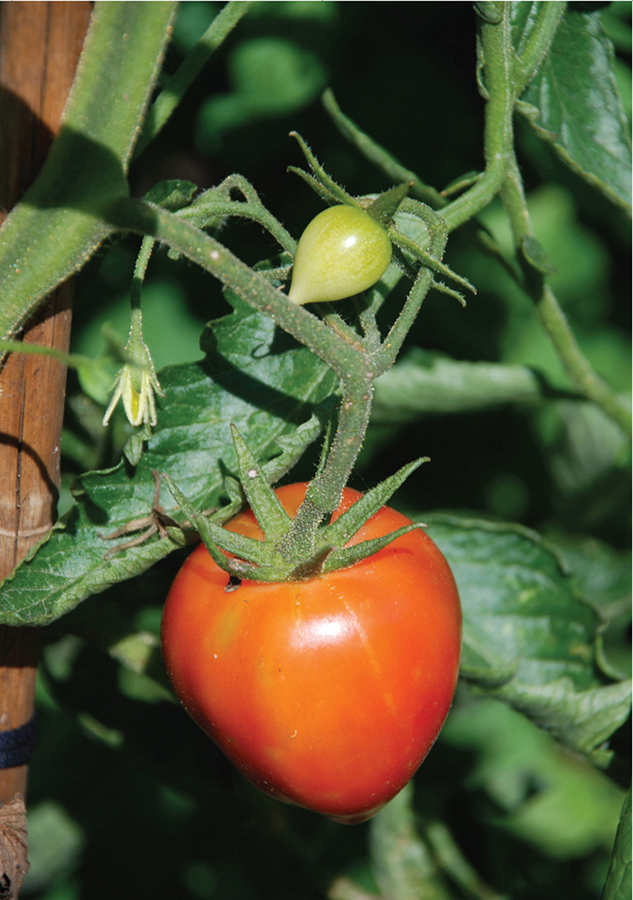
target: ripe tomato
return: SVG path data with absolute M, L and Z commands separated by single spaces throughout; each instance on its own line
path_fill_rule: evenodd
M 250 781 L 266 793 L 352 824 L 370 818 L 409 781 L 436 739 L 449 710 L 457 681 L 461 636 L 461 610 L 456 586 L 447 562 L 433 541 L 418 529 L 399 538 L 378 553 L 350 567 L 303 582 L 277 583 L 242 582 L 238 589 L 227 592 L 228 575 L 215 564 L 202 543 L 185 561 L 169 592 L 162 621 L 162 650 L 174 690 L 188 712 Z M 407 518 L 385 506 L 362 527 L 351 543 L 378 537 L 407 524 Z M 277 489 L 278 497 L 290 515 L 295 515 L 308 486 L 295 484 Z M 250 537 L 263 536 L 249 509 L 231 520 L 227 528 Z M 346 489 L 336 517 L 361 496 L 356 491 Z

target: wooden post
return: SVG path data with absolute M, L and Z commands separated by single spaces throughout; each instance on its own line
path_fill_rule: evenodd
M 60 119 L 73 78 L 92 10 L 91 2 L 20 2 L 0 3 L 0 221 L 21 197 L 41 168 L 59 126 Z M 66 376 L 65 367 L 48 357 L 11 354 L 0 370 L 0 579 L 6 577 L 34 544 L 41 539 L 54 521 L 59 483 L 59 459 Z M 32 716 L 39 638 L 38 629 L 0 626 L 0 733 L 26 724 Z M 0 770 L 0 834 L 0 892 L 3 897 L 16 897 L 27 867 L 25 831 L 22 839 L 19 833 L 24 827 L 23 797 L 26 789 L 27 765 Z M 22 340 L 67 350 L 70 336 L 71 287 L 68 282 L 47 299 L 23 331 Z

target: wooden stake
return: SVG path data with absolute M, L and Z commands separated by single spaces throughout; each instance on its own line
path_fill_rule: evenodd
M 82 47 L 92 8 L 91 2 L 20 2 L 0 3 L 0 221 L 21 197 L 41 168 L 57 130 Z M 34 544 L 41 539 L 54 522 L 59 484 L 59 458 L 66 375 L 65 368 L 57 361 L 45 357 L 10 354 L 0 371 L 0 579 L 6 577 Z M 26 724 L 32 714 L 39 641 L 38 629 L 0 626 L 0 732 Z M 68 350 L 71 314 L 71 285 L 66 282 L 40 308 L 24 330 L 22 340 Z M 0 770 L 0 806 L 13 803 L 16 795 L 25 795 L 27 765 Z M 6 896 L 16 896 L 27 864 L 20 860 Z

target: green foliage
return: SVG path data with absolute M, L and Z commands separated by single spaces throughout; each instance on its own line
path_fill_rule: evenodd
M 236 312 L 214 323 L 205 340 L 208 355 L 200 362 L 170 367 L 159 374 L 164 393 L 159 423 L 136 467 L 124 459 L 113 469 L 83 474 L 72 487 L 76 503 L 57 524 L 40 547 L 23 562 L 4 585 L 1 599 L 3 622 L 14 625 L 44 625 L 67 612 L 90 595 L 143 572 L 186 541 L 179 528 L 171 528 L 163 538 L 157 534 L 139 545 L 119 552 L 102 537 L 136 520 L 149 517 L 152 511 L 155 486 L 153 471 L 173 477 L 190 501 L 208 510 L 227 500 L 223 479 L 238 469 L 228 423 L 235 425 L 262 459 L 271 459 L 269 477 L 275 481 L 289 468 L 320 429 L 319 419 L 309 420 L 318 405 L 330 396 L 336 383 L 332 374 L 309 350 L 281 341 L 271 320 L 240 306 Z M 283 444 L 284 436 L 304 426 L 297 443 Z M 241 499 L 218 514 L 223 522 L 241 505 Z M 185 521 L 169 504 L 168 515 Z M 129 534 L 119 542 L 128 543 Z
M 600 620 L 595 610 L 575 594 L 571 578 L 565 573 L 555 553 L 537 535 L 507 524 L 436 515 L 428 517 L 429 532 L 448 559 L 457 581 L 464 612 L 464 638 L 461 673 L 477 692 L 503 699 L 578 753 L 590 753 L 600 747 L 626 720 L 630 707 L 630 684 L 626 681 L 606 685 L 597 663 L 595 646 Z M 607 762 L 602 750 L 594 754 L 598 762 Z
M 336 4 L 329 2 L 269 2 L 265 4 L 256 4 L 245 24 L 256 30 L 259 22 L 260 32 L 245 37 L 230 53 L 227 60 L 227 73 L 231 90 L 228 94 L 219 93 L 207 100 L 200 108 L 196 124 L 196 146 L 208 152 L 217 149 L 232 131 L 251 123 L 296 112 L 316 99 L 327 84 L 327 73 L 322 56 L 314 50 L 323 50 L 326 36 L 336 17 Z
M 603 32 L 599 12 L 586 13 L 570 8 L 556 33 L 547 59 L 521 98 L 519 108 L 543 139 L 550 141 L 567 164 L 612 199 L 630 211 L 631 199 L 631 154 L 629 128 L 614 76 L 612 44 Z M 529 8 L 540 4 L 514 3 L 517 18 L 525 17 Z
M 163 3 L 156 7 L 104 2 L 99 6 L 87 38 L 85 61 L 65 111 L 64 124 L 40 177 L 11 215 L 0 241 L 0 264 L 3 270 L 3 299 L 0 317 L 0 335 L 13 335 L 39 301 L 51 289 L 81 267 L 111 230 L 104 218 L 107 203 L 129 191 L 125 177 L 132 149 L 164 52 L 168 26 L 174 12 L 174 4 Z M 117 103 L 118 97 L 126 97 L 124 104 Z
M 622 803 L 622 791 L 592 767 L 563 751 L 557 743 L 523 717 L 496 702 L 486 700 L 464 705 L 451 719 L 443 736 L 448 745 L 472 751 L 474 759 L 468 778 L 469 787 L 482 791 L 490 805 L 490 815 L 496 826 L 538 847 L 544 855 L 556 859 L 577 858 L 601 848 L 610 851 L 615 837 L 614 830 Z
M 632 883 L 631 846 L 631 793 L 630 788 L 622 807 L 622 813 L 615 842 L 613 856 L 603 895 L 603 900 L 620 900 L 629 896 L 631 892 Z
M 31 869 L 23 895 L 53 900 L 110 896 L 301 900 L 435 897 L 444 900 L 621 900 L 630 895 L 630 810 L 627 718 L 630 708 L 630 450 L 626 411 L 631 374 L 629 282 L 630 96 L 630 6 L 546 3 L 400 4 L 395 16 L 387 3 L 182 3 L 174 22 L 172 4 L 99 3 L 62 133 L 42 174 L 0 232 L 0 333 L 12 336 L 38 299 L 78 268 L 73 350 L 89 358 L 69 380 L 60 521 L 0 589 L 0 622 L 46 627 L 38 693 L 40 744 L 31 768 Z M 256 459 L 268 482 L 317 479 L 313 497 L 325 503 L 357 459 L 350 481 L 366 493 L 425 453 L 432 461 L 410 476 L 391 501 L 427 527 L 453 567 L 465 611 L 462 680 L 446 727 L 412 785 L 370 824 L 347 829 L 255 794 L 175 706 L 157 648 L 161 606 L 175 572 L 197 536 L 163 481 L 157 508 L 155 472 L 168 476 L 198 512 L 218 526 L 244 502 L 231 426 L 241 434 L 240 461 Z M 313 216 L 333 197 L 365 205 L 395 185 L 411 185 L 391 228 L 399 243 L 381 281 L 365 294 L 313 312 L 291 308 L 286 294 L 296 239 Z M 129 326 L 129 297 L 138 240 L 126 231 L 157 239 L 146 271 L 138 275 L 144 334 L 163 390 L 156 427 L 133 432 L 120 409 L 106 428 L 101 422 Z M 298 161 L 289 129 L 300 131 L 310 171 L 301 182 L 284 171 Z M 439 293 L 459 294 L 439 279 L 477 290 L 464 309 Z M 355 437 L 347 457 L 328 469 L 339 435 Z M 132 146 L 157 78 L 161 88 L 135 150 Z M 345 405 L 361 395 L 354 420 Z

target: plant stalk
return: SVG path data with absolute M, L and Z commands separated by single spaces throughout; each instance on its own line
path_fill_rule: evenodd
M 630 409 L 622 403 L 612 390 L 596 373 L 582 351 L 567 318 L 550 286 L 542 275 L 533 268 L 525 258 L 521 250 L 524 239 L 534 237 L 531 221 L 517 164 L 514 158 L 500 195 L 510 222 L 517 254 L 525 276 L 524 288 L 533 301 L 538 315 L 573 383 L 586 398 L 595 403 L 614 421 L 620 426 L 630 439 L 632 432 L 632 419 Z
M 202 233 L 178 216 L 151 204 L 129 198 L 119 198 L 107 210 L 107 220 L 118 228 L 146 235 L 165 243 L 219 279 L 253 307 L 271 317 L 273 321 L 311 350 L 329 366 L 340 379 L 343 394 L 337 432 L 325 467 L 312 484 L 304 506 L 297 517 L 292 540 L 310 542 L 320 522 L 336 508 L 360 450 L 370 415 L 374 369 L 367 353 L 356 344 L 352 344 L 305 308 L 289 301 L 288 297 L 247 266 L 211 236 Z
M 231 0 L 223 8 L 164 87 L 148 113 L 144 129 L 135 149 L 134 158 L 138 157 L 157 135 L 169 119 L 188 89 L 207 63 L 212 55 L 253 4 L 244 0 Z
M 480 42 L 483 61 L 483 75 L 487 97 L 484 130 L 484 148 L 485 170 L 475 185 L 443 209 L 441 213 L 451 231 L 468 221 L 488 205 L 498 193 L 504 181 L 513 145 L 513 114 L 514 104 L 513 71 L 513 52 L 510 31 L 508 4 L 494 4 L 502 10 L 501 20 L 495 24 L 485 21 L 480 24 Z

